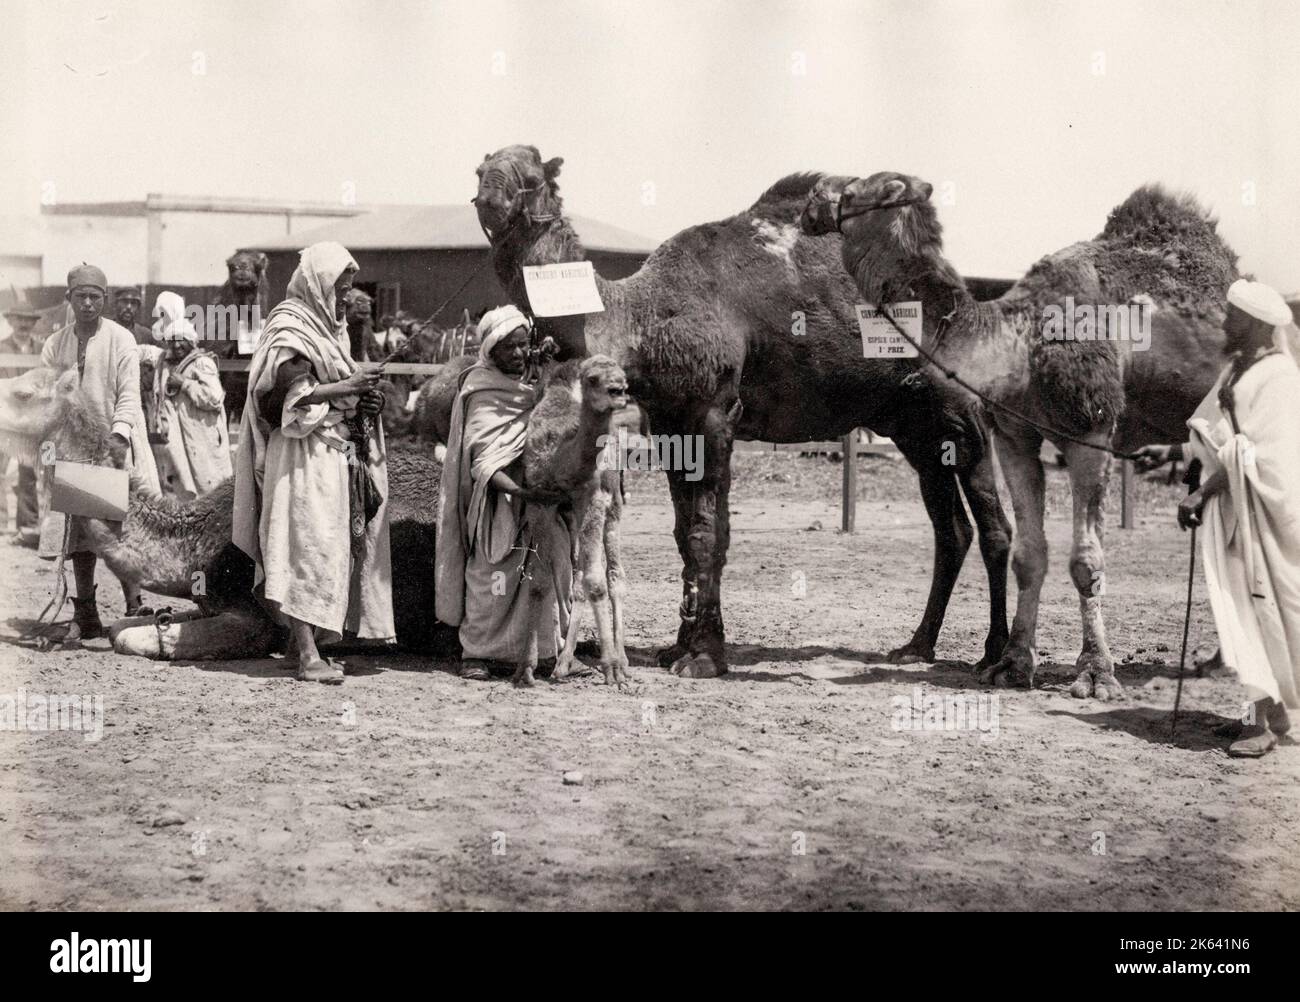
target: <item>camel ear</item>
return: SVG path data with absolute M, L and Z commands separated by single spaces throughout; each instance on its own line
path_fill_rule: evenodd
M 55 394 L 58 396 L 67 396 L 76 392 L 80 382 L 77 370 L 74 368 L 70 368 L 62 373 L 61 373 L 55 384 Z
M 564 161 L 562 157 L 557 157 L 543 163 L 544 176 L 548 181 L 558 176 L 561 167 Z
M 882 204 L 888 205 L 897 201 L 903 197 L 907 190 L 907 185 L 901 179 L 895 178 L 886 183 L 882 198 Z
M 256 257 L 256 270 L 259 275 L 264 274 L 269 264 L 269 256 L 264 252 L 259 252 Z

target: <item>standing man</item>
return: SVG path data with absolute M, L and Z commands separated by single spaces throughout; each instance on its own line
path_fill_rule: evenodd
M 108 286 L 104 273 L 95 266 L 84 264 L 69 271 L 67 299 L 72 306 L 75 322 L 49 336 L 42 349 L 42 365 L 59 370 L 78 369 L 81 393 L 90 410 L 110 427 L 109 448 L 113 464 L 130 472 L 133 487 L 155 497 L 160 491 L 140 399 L 140 375 L 136 343 L 130 331 L 103 316 Z M 93 639 L 104 634 L 95 599 L 96 555 L 89 549 L 79 518 L 72 517 L 67 549 L 73 563 L 76 595 L 73 620 L 83 639 Z M 142 613 L 139 589 L 123 583 L 127 615 Z
M 133 286 L 118 289 L 115 296 L 115 322 L 133 335 L 137 345 L 150 345 L 154 344 L 151 327 L 137 323 L 142 301 L 139 290 Z
M 16 487 L 15 534 L 13 543 L 36 547 L 39 535 L 39 521 L 37 491 L 37 477 L 35 468 L 19 461 Z M 39 353 L 40 345 L 35 334 L 35 328 L 42 315 L 21 300 L 3 314 L 13 333 L 0 343 L 0 354 L 35 356 Z M 19 368 L 0 368 L 0 378 L 13 378 L 26 370 Z M 7 458 L 0 453 L 0 479 L 7 470 Z
M 1201 540 L 1207 586 L 1224 662 L 1234 667 L 1252 702 L 1237 739 L 1227 750 L 1233 757 L 1262 757 L 1291 726 L 1287 710 L 1300 708 L 1300 435 L 1295 412 L 1300 397 L 1300 369 L 1287 348 L 1286 326 L 1293 320 L 1284 299 L 1263 283 L 1240 280 L 1231 285 L 1223 328 L 1230 362 L 1187 423 L 1192 435 L 1186 444 L 1148 446 L 1140 451 L 1139 465 L 1149 468 L 1174 458 L 1199 459 L 1207 476 L 1203 485 L 1178 505 L 1179 526 L 1203 526 Z

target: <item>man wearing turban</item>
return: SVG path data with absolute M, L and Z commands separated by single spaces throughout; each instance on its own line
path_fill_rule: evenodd
M 1287 710 L 1300 708 L 1300 431 L 1295 420 L 1300 393 L 1300 370 L 1290 348 L 1291 312 L 1279 293 L 1264 284 L 1240 279 L 1230 287 L 1224 325 L 1229 363 L 1187 423 L 1192 435 L 1186 444 L 1149 446 L 1140 451 L 1139 465 L 1149 468 L 1171 459 L 1198 459 L 1207 475 L 1204 484 L 1179 505 L 1178 520 L 1181 527 L 1204 525 L 1200 537 L 1208 592 L 1220 640 L 1223 662 L 1235 668 L 1253 703 L 1228 754 L 1238 757 L 1259 757 L 1269 752 L 1291 725 Z

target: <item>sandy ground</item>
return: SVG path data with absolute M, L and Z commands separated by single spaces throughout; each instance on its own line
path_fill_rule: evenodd
M 293 682 L 283 661 L 168 665 L 115 656 L 101 640 L 81 651 L 38 654 L 15 640 L 50 595 L 53 565 L 13 547 L 0 588 L 0 691 L 102 695 L 106 720 L 98 742 L 70 732 L 0 732 L 0 907 L 69 909 L 779 908 L 916 909 L 1281 909 L 1300 905 L 1300 750 L 1290 745 L 1255 763 L 1229 759 L 1211 728 L 1236 713 L 1243 693 L 1231 678 L 1190 679 L 1177 740 L 1169 741 L 1185 582 L 1186 538 L 1171 527 L 1174 489 L 1144 487 L 1139 527 L 1110 533 L 1107 620 L 1129 699 L 1120 705 L 1073 700 L 1066 692 L 1078 643 L 1077 606 L 1063 561 L 1068 541 L 1063 475 L 1053 473 L 1050 537 L 1054 552 L 1039 632 L 1044 661 L 1035 690 L 980 690 L 968 669 L 980 650 L 986 616 L 982 564 L 970 558 L 951 607 L 938 665 L 883 666 L 878 653 L 907 639 L 925 600 L 930 554 L 928 527 L 906 470 L 891 460 L 864 461 L 857 534 L 837 533 L 839 467 L 783 454 L 742 457 L 724 598 L 733 672 L 721 681 L 681 681 L 652 666 L 654 650 L 674 634 L 679 589 L 668 502 L 659 478 L 638 479 L 625 524 L 634 692 L 620 694 L 585 678 L 516 692 L 507 682 L 463 683 L 439 664 L 408 656 L 349 657 L 350 676 L 340 689 Z M 894 706 L 926 695 L 992 698 L 977 727 L 945 731 L 906 729 Z M 1200 585 L 1191 636 L 1203 656 L 1215 642 Z M 121 593 L 103 576 L 104 606 L 120 613 Z

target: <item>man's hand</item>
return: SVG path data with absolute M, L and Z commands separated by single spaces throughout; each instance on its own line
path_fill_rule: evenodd
M 1177 514 L 1178 524 L 1183 530 L 1201 525 L 1202 512 L 1206 499 L 1200 489 L 1186 496 L 1179 504 Z
M 169 394 L 177 394 L 181 389 L 184 381 L 173 371 L 168 374 L 166 385 L 166 389 Z
M 108 439 L 109 459 L 117 469 L 125 469 L 129 446 L 127 440 L 117 433 L 111 433 Z
M 382 389 L 376 388 L 367 391 L 361 395 L 358 404 L 358 408 L 362 413 L 373 416 L 381 413 L 384 407 L 385 397 Z
M 1134 463 L 1139 472 L 1147 472 L 1163 465 L 1170 461 L 1171 445 L 1148 445 L 1140 448 L 1134 455 Z

